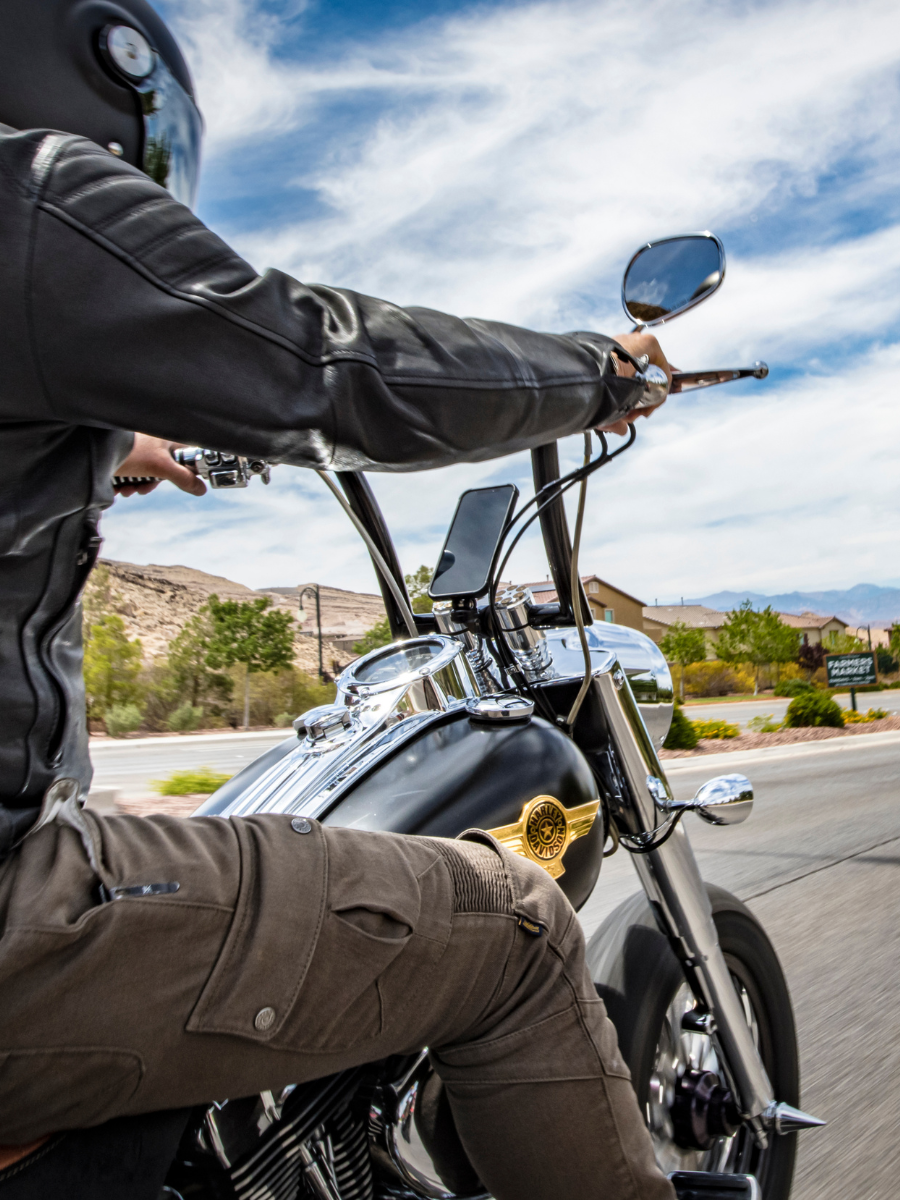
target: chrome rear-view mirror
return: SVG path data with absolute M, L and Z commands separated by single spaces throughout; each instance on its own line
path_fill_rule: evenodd
M 720 286 L 725 276 L 725 254 L 721 241 L 709 231 L 659 240 L 643 246 L 634 254 L 625 271 L 622 287 L 622 302 L 628 316 L 639 326 L 659 325 L 710 297 Z
M 751 783 L 745 776 L 735 773 L 714 778 L 701 786 L 692 799 L 684 801 L 670 799 L 667 790 L 660 780 L 649 777 L 647 782 L 656 803 L 661 810 L 668 813 L 694 812 L 708 823 L 716 825 L 733 825 L 743 822 L 750 815 L 753 805 L 753 791 Z
M 741 823 L 749 817 L 753 806 L 753 790 L 749 779 L 740 774 L 730 774 L 717 777 L 702 785 L 688 804 L 688 808 L 710 824 L 719 825 L 731 825 Z

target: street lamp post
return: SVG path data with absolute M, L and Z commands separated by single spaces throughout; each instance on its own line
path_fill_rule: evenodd
M 315 595 L 316 615 L 316 621 L 318 645 L 318 673 L 321 682 L 324 678 L 323 663 L 322 634 L 320 600 L 320 589 L 318 584 L 304 586 L 300 593 L 299 600 L 299 609 L 305 613 L 305 609 L 303 603 L 303 598 L 307 592 L 311 592 Z

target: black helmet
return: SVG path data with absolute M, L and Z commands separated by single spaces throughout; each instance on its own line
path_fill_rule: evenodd
M 17 129 L 48 128 L 86 136 L 145 172 L 185 204 L 193 203 L 198 174 L 202 119 L 195 103 L 191 77 L 186 63 L 169 29 L 146 0 L 0 0 L 0 121 Z

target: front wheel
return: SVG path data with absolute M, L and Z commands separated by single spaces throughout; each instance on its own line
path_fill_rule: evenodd
M 724 1089 L 725 1079 L 715 1044 L 708 1034 L 685 1028 L 684 1015 L 694 1008 L 694 998 L 667 939 L 658 931 L 645 898 L 639 894 L 619 908 L 596 933 L 588 946 L 588 961 L 595 984 L 617 1029 L 620 1047 L 631 1070 L 634 1087 L 650 1131 L 659 1165 L 667 1173 L 680 1170 L 755 1174 L 764 1200 L 788 1200 L 791 1188 L 797 1137 L 770 1135 L 767 1148 L 759 1149 L 745 1125 L 735 1132 L 706 1137 L 701 1147 L 684 1120 L 685 1098 L 693 1083 L 716 1076 Z M 762 926 L 746 906 L 721 888 L 707 887 L 722 951 L 777 1100 L 799 1106 L 799 1065 L 792 1006 L 780 962 Z

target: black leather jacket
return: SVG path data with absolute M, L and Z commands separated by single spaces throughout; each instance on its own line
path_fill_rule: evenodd
M 304 466 L 346 469 L 415 470 L 503 455 L 585 429 L 631 408 L 637 387 L 610 371 L 610 338 L 587 333 L 552 335 L 420 309 L 405 309 L 345 290 L 301 283 L 277 271 L 258 273 L 150 179 L 82 137 L 0 126 L 0 415 L 4 448 L 0 478 L 0 854 L 33 819 L 48 785 L 61 776 L 90 782 L 81 669 L 79 594 L 98 550 L 97 518 L 113 499 L 110 478 L 131 447 L 131 430 Z

